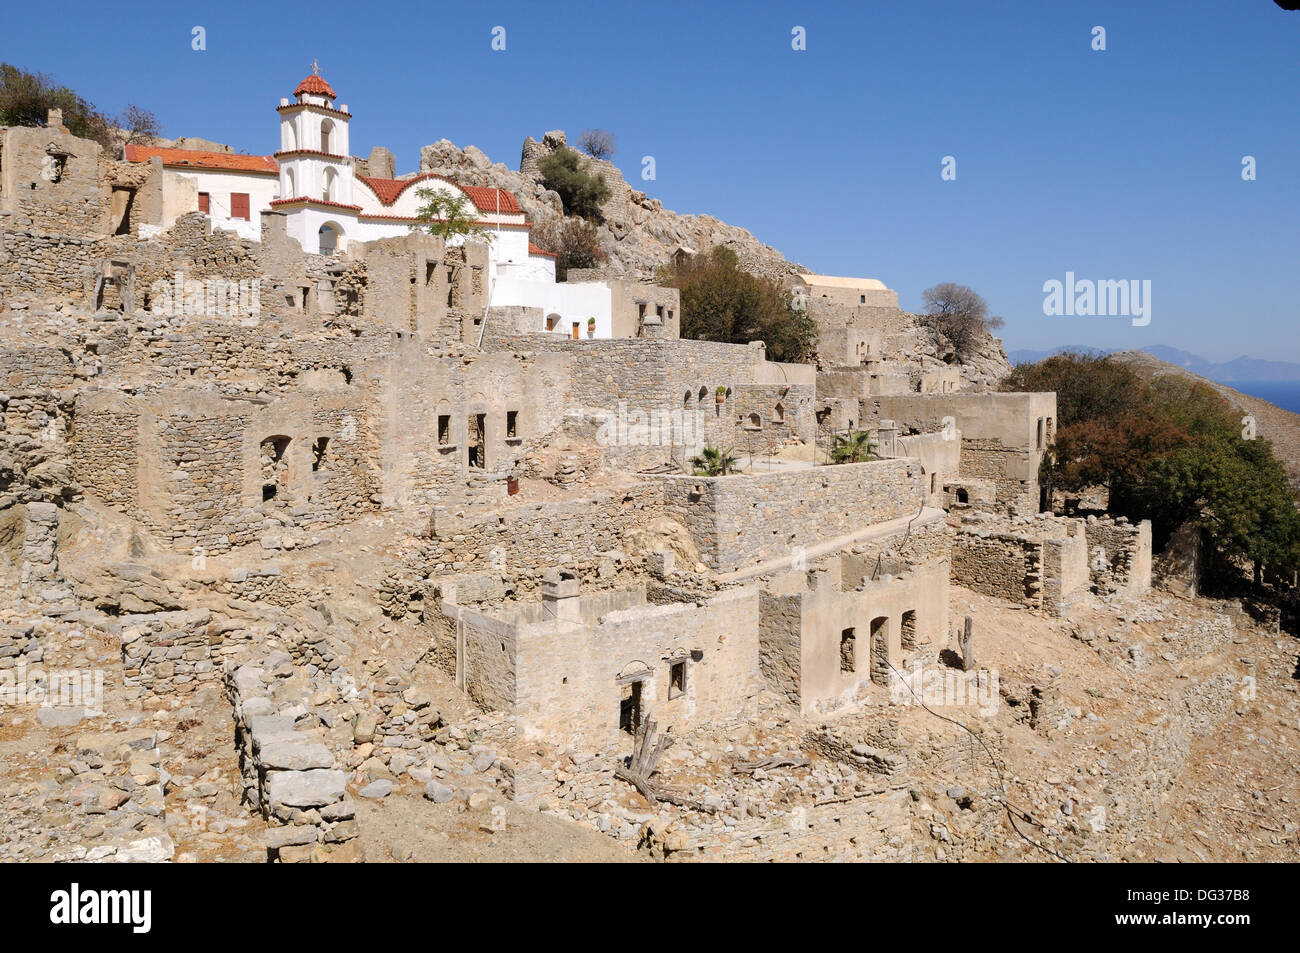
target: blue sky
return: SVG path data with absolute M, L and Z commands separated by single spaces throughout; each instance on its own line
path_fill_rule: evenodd
M 352 113 L 352 153 L 383 145 L 395 151 L 399 173 L 416 170 L 420 145 L 446 138 L 517 167 L 522 139 L 552 129 L 609 128 L 619 138 L 616 162 L 639 183 L 642 156 L 655 156 L 657 176 L 645 189 L 676 211 L 707 213 L 741 226 L 817 272 L 882 278 L 915 311 L 923 289 L 948 279 L 975 287 L 1003 317 L 1008 348 L 1081 344 L 1110 348 L 1168 344 L 1214 358 L 1251 356 L 1300 361 L 1296 276 L 1300 274 L 1300 13 L 1283 12 L 1270 0 L 1077 2 L 1065 0 L 811 4 L 611 3 L 123 3 L 66 1 L 55 7 L 27 4 L 7 9 L 0 59 L 52 75 L 112 113 L 133 102 L 157 113 L 167 136 L 198 135 L 264 154 L 278 147 L 277 104 L 307 72 L 313 57 Z M 1081 278 L 1151 280 L 1152 322 L 1137 328 L 1125 317 L 1046 317 L 1042 285 L 1069 271 Z M 1242 181 L 1241 161 L 1255 156 L 1258 180 Z M 506 51 L 490 49 L 494 26 L 506 27 Z M 1106 51 L 1091 50 L 1093 26 L 1106 28 Z M 941 181 L 941 160 L 956 157 L 956 180 Z M 195 25 L 206 28 L 206 51 L 190 49 Z M 793 27 L 806 28 L 806 51 L 791 49 Z

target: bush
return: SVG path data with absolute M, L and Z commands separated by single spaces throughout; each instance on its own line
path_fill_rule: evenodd
M 660 281 L 681 291 L 681 335 L 685 338 L 744 344 L 758 339 L 765 342 L 769 359 L 795 363 L 811 361 L 816 353 L 817 325 L 805 312 L 794 310 L 789 296 L 776 282 L 758 277 L 740 269 L 734 251 L 717 245 L 708 253 L 660 270 Z
M 76 136 L 97 141 L 106 148 L 113 148 L 111 125 L 106 116 L 70 88 L 55 85 L 54 81 L 44 74 L 30 73 L 8 63 L 0 64 L 0 125 L 41 127 L 46 126 L 49 108 L 62 109 L 64 125 Z
M 535 224 L 531 232 L 531 240 L 541 248 L 556 255 L 556 274 L 558 280 L 565 281 L 569 269 L 593 268 L 607 260 L 607 255 L 601 246 L 595 225 L 582 219 L 555 216 Z
M 694 475 L 701 476 L 727 476 L 736 468 L 737 458 L 731 448 L 721 449 L 708 445 L 703 448 L 701 454 L 692 458 L 690 462 L 694 469 Z
M 1241 559 L 1252 563 L 1257 583 L 1265 566 L 1286 570 L 1300 565 L 1300 519 L 1284 468 L 1265 439 L 1243 439 L 1239 412 L 1209 387 L 1183 377 L 1165 376 L 1144 383 L 1131 368 L 1105 357 L 1065 354 L 1015 368 L 1001 384 L 1003 390 L 1057 391 L 1060 426 L 1053 446 L 1043 460 L 1041 475 L 1045 485 L 1070 491 L 1100 484 L 1109 488 L 1111 511 L 1134 520 L 1151 519 L 1157 543 L 1186 523 L 1204 530 L 1224 566 Z
M 538 161 L 538 165 L 544 185 L 560 195 L 566 214 L 574 215 L 598 223 L 601 219 L 600 207 L 609 197 L 609 189 L 603 175 L 590 173 L 587 169 L 585 161 L 577 151 L 567 146 L 555 150 Z
M 0 126 L 44 127 L 48 120 L 48 111 L 52 108 L 62 109 L 63 123 L 72 135 L 96 141 L 113 155 L 120 157 L 122 144 L 149 143 L 160 134 L 159 122 L 154 114 L 135 105 L 129 105 L 121 117 L 112 120 L 70 88 L 57 86 L 50 77 L 39 73 L 30 73 L 8 63 L 0 63 Z
M 871 437 L 869 432 L 861 431 L 851 431 L 846 434 L 836 434 L 830 451 L 832 461 L 837 464 L 854 463 L 862 462 L 877 458 L 878 445 Z

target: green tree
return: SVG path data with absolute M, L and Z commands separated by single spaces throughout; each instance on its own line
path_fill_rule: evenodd
M 1057 422 L 1062 427 L 1086 420 L 1108 422 L 1141 410 L 1146 388 L 1141 379 L 1129 366 L 1105 357 L 1076 352 L 1064 352 L 1032 364 L 1016 365 L 1002 382 L 1000 388 L 1004 391 L 1034 392 L 1053 391 L 1057 394 Z
M 417 209 L 416 222 L 410 227 L 415 230 L 422 230 L 445 240 L 458 236 L 489 239 L 491 234 L 478 220 L 477 213 L 470 210 L 470 204 L 463 193 L 423 187 L 417 190 L 416 195 L 425 203 Z
M 1265 567 L 1288 568 L 1300 565 L 1300 515 L 1285 471 L 1267 439 L 1242 439 L 1239 412 L 1210 387 L 1182 376 L 1166 375 L 1144 383 L 1129 367 L 1104 357 L 1065 353 L 1015 370 L 1001 383 L 1004 390 L 1056 390 L 1060 425 L 1053 445 L 1044 457 L 1041 475 L 1047 485 L 1071 491 L 1098 484 L 1108 487 L 1111 512 L 1136 520 L 1151 519 L 1157 542 L 1188 523 L 1205 531 L 1219 566 L 1235 573 L 1237 566 L 1248 564 L 1258 585 Z
M 681 334 L 684 338 L 743 344 L 756 340 L 765 341 L 769 360 L 799 363 L 811 361 L 815 356 L 817 341 L 817 325 L 805 312 L 794 309 L 790 298 L 777 282 L 758 277 L 740 269 L 735 251 L 716 245 L 708 254 L 695 256 L 680 264 L 660 268 L 659 281 L 680 290 L 682 311 Z
M 732 449 L 718 449 L 710 445 L 703 448 L 700 455 L 693 457 L 690 462 L 695 469 L 695 476 L 726 476 L 736 467 L 737 459 Z
M 830 453 L 832 461 L 837 464 L 856 463 L 877 458 L 877 444 L 872 440 L 869 432 L 863 431 L 851 431 L 847 434 L 835 434 Z
M 560 195 L 566 214 L 575 215 L 593 222 L 602 221 L 601 206 L 609 198 L 610 192 L 603 175 L 587 170 L 586 160 L 575 150 L 566 146 L 553 151 L 539 160 L 538 165 L 543 184 Z

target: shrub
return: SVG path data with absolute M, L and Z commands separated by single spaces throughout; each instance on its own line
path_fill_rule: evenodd
M 557 256 L 556 265 L 557 280 L 564 281 L 570 269 L 595 267 L 607 260 L 607 256 L 600 244 L 597 229 L 593 224 L 580 218 L 554 216 L 535 224 L 531 232 L 531 239 L 536 245 Z
M 712 446 L 705 446 L 700 455 L 692 458 L 690 462 L 695 469 L 695 476 L 725 476 L 736 467 L 737 459 L 732 449 L 719 449 Z
M 585 160 L 576 150 L 566 146 L 555 150 L 538 161 L 538 165 L 544 185 L 560 195 L 566 214 L 573 215 L 595 222 L 601 221 L 600 207 L 609 197 L 609 189 L 603 175 L 587 171 Z
M 839 464 L 863 462 L 877 457 L 877 444 L 871 438 L 869 432 L 863 431 L 852 431 L 847 434 L 836 434 L 831 450 L 831 458 L 834 463 Z
M 798 363 L 812 360 L 816 352 L 817 330 L 815 322 L 804 312 L 795 310 L 789 297 L 777 282 L 757 277 L 740 269 L 734 251 L 718 245 L 706 255 L 696 256 L 682 263 L 660 269 L 661 282 L 681 290 L 681 335 L 685 338 L 744 344 L 756 340 L 765 341 L 769 359 Z
M 120 157 L 122 145 L 148 143 L 160 135 L 160 125 L 154 113 L 131 104 L 121 116 L 113 120 L 70 88 L 56 85 L 49 76 L 39 73 L 30 73 L 8 63 L 0 63 L 0 126 L 44 127 L 48 120 L 48 111 L 54 107 L 62 111 L 64 126 L 75 136 L 96 141 L 113 155 Z

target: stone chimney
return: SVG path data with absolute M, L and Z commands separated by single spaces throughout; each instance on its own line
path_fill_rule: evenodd
M 265 209 L 260 212 L 260 223 L 261 241 L 269 246 L 272 245 L 283 244 L 288 241 L 287 226 L 287 219 L 285 213 L 269 209 Z
M 897 436 L 898 432 L 895 420 L 881 419 L 878 425 L 878 445 L 877 452 L 881 457 L 894 458 L 898 456 Z
M 56 131 L 65 134 L 69 132 L 63 123 L 63 116 L 61 108 L 49 108 L 47 115 L 47 126 Z
M 640 329 L 640 337 L 646 338 L 657 339 L 667 337 L 667 330 L 661 317 L 656 313 L 647 313 L 643 319 Z
M 562 621 L 579 621 L 581 617 L 578 577 L 572 571 L 554 568 L 547 571 L 542 580 L 542 594 L 543 604 L 547 610 L 547 617 Z

